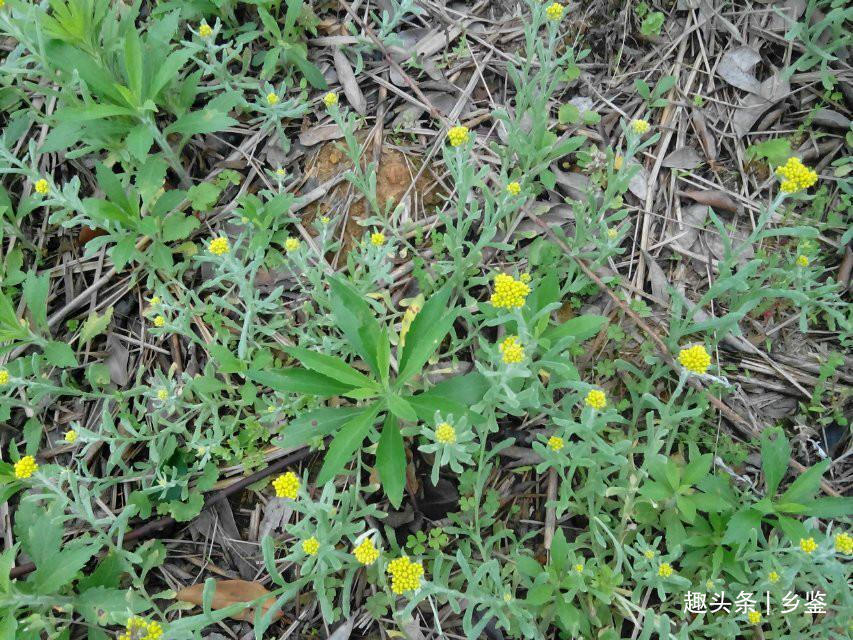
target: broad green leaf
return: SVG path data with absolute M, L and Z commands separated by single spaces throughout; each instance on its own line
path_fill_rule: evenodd
M 375 382 L 356 370 L 339 358 L 311 350 L 299 347 L 287 347 L 285 352 L 297 359 L 307 368 L 334 379 L 350 386 L 368 388 L 377 386 Z
M 795 479 L 783 494 L 779 500 L 780 503 L 790 503 L 807 504 L 819 490 L 821 478 L 831 462 L 829 459 L 822 461 L 807 469 Z
M 791 454 L 791 449 L 788 441 L 781 428 L 765 429 L 761 436 L 761 462 L 765 479 L 766 495 L 771 496 L 775 495 L 778 487 L 787 470 Z
M 212 343 L 207 345 L 207 349 L 215 359 L 219 365 L 218 370 L 223 373 L 234 373 L 242 371 L 246 368 L 246 364 L 242 361 L 228 348 L 222 345 Z
M 391 412 L 400 419 L 415 422 L 417 421 L 418 417 L 411 405 L 404 399 L 392 393 L 387 396 L 388 407 Z
M 87 563 L 98 550 L 99 545 L 81 545 L 66 551 L 61 546 L 54 549 L 52 553 L 37 566 L 36 571 L 27 579 L 27 584 L 39 594 L 53 594 L 70 583 L 76 575 Z
M 88 342 L 105 331 L 109 325 L 111 321 L 113 313 L 113 308 L 111 305 L 102 315 L 98 315 L 95 311 L 90 312 L 81 330 L 80 341 L 83 345 Z
M 402 384 L 416 374 L 421 372 L 426 362 L 437 349 L 451 327 L 456 317 L 456 311 L 447 308 L 452 288 L 445 286 L 431 297 L 417 314 L 413 320 L 400 356 L 398 377 L 396 387 L 400 388 Z
M 353 348 L 368 364 L 376 376 L 380 375 L 376 350 L 370 346 L 375 344 L 375 337 L 373 344 L 369 339 L 370 335 L 377 336 L 381 333 L 379 326 L 370 307 L 361 294 L 352 289 L 349 285 L 337 277 L 330 277 L 329 282 L 331 293 L 331 306 L 339 327 Z
M 568 320 L 558 325 L 550 327 L 544 332 L 543 337 L 553 342 L 568 336 L 574 337 L 576 342 L 581 342 L 596 335 L 607 320 L 605 317 L 596 315 L 582 315 Z
M 853 497 L 821 497 L 812 500 L 807 504 L 805 513 L 811 516 L 836 519 L 845 518 L 849 518 L 853 512 Z
M 289 368 L 274 369 L 267 371 L 248 371 L 244 374 L 247 378 L 270 388 L 276 391 L 290 393 L 301 393 L 325 397 L 340 395 L 352 389 L 352 385 L 347 385 L 311 370 L 293 367 Z
M 753 531 L 757 530 L 761 522 L 761 514 L 752 509 L 745 509 L 732 515 L 729 520 L 723 540 L 723 544 L 736 543 L 741 544 L 748 541 Z
M 56 341 L 52 341 L 43 346 L 44 355 L 48 362 L 53 365 L 61 368 L 76 367 L 78 363 L 73 349 L 67 343 Z
M 28 308 L 37 327 L 46 327 L 47 323 L 47 301 L 49 297 L 50 279 L 49 274 L 46 273 L 39 276 L 33 271 L 29 271 L 23 286 L 23 294 Z
M 191 112 L 182 116 L 164 130 L 164 134 L 176 133 L 180 134 L 186 138 L 199 134 L 208 134 L 218 132 L 238 124 L 236 120 L 223 113 L 210 108 L 200 110 Z
M 142 81 L 143 75 L 141 47 L 138 32 L 134 29 L 128 29 L 125 34 L 124 41 L 124 61 L 125 71 L 128 81 L 128 85 L 135 98 L 138 105 L 142 100 Z
M 567 566 L 570 553 L 570 549 L 565 537 L 562 527 L 557 527 L 552 539 L 550 554 L 550 565 L 560 574 Z
M 369 432 L 372 427 L 380 406 L 377 404 L 365 409 L 347 422 L 335 436 L 325 457 L 323 465 L 318 475 L 317 484 L 322 485 L 329 481 L 349 463 Z
M 166 242 L 172 242 L 186 238 L 191 234 L 191 232 L 200 226 L 199 220 L 195 216 L 176 213 L 168 217 L 165 221 L 163 227 L 163 240 Z
M 384 491 L 395 509 L 400 507 L 405 486 L 406 466 L 406 456 L 401 433 L 396 418 L 388 414 L 385 420 L 377 450 L 376 465 Z
M 299 447 L 315 438 L 321 438 L 337 431 L 359 413 L 364 408 L 347 406 L 349 407 L 323 407 L 303 414 L 287 423 L 280 431 L 281 435 L 272 442 L 276 445 L 284 449 L 291 449 Z

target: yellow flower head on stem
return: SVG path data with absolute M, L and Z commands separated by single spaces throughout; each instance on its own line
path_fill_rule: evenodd
M 521 280 L 517 280 L 510 275 L 501 273 L 494 276 L 494 291 L 490 299 L 490 303 L 497 308 L 519 308 L 523 306 L 527 296 L 531 290 L 529 286 Z
M 799 255 L 796 260 L 797 265 L 801 267 L 807 267 L 809 264 L 809 260 L 807 256 L 803 255 Z
M 364 541 L 353 549 L 353 554 L 359 563 L 366 566 L 374 563 L 379 557 L 380 553 L 376 548 L 371 538 L 366 538 Z
M 329 108 L 333 107 L 333 106 L 338 104 L 339 101 L 338 96 L 335 92 L 330 91 L 324 95 L 323 100 L 324 104 Z
M 168 390 L 164 389 L 159 389 L 157 392 L 157 397 L 160 401 L 164 402 L 169 399 L 169 394 Z
M 564 448 L 564 441 L 562 437 L 556 436 L 551 436 L 547 442 L 547 446 L 554 451 L 558 452 Z
M 779 579 L 780 578 L 779 574 L 775 571 L 771 571 L 768 575 L 768 579 L 770 582 L 775 584 Z
M 277 104 L 279 102 L 279 98 L 275 93 L 271 92 L 271 93 L 267 94 L 266 99 L 269 105 L 273 106 Z
M 10 379 L 10 375 L 7 369 L 0 369 L 0 386 L 4 386 L 8 384 Z
M 316 537 L 313 536 L 303 541 L 302 541 L 301 545 L 304 552 L 308 555 L 316 555 L 319 550 L 320 544 Z
M 74 443 L 77 439 L 78 435 L 75 430 L 71 429 L 66 432 L 64 436 L 64 440 L 68 443 Z
M 642 119 L 635 119 L 631 121 L 630 126 L 634 133 L 642 135 L 649 131 L 650 125 L 646 120 Z
M 289 253 L 296 251 L 300 248 L 300 242 L 297 238 L 291 237 L 287 237 L 284 243 L 285 250 Z
M 668 578 L 673 574 L 673 570 L 672 566 L 668 563 L 661 563 L 658 570 L 658 575 L 661 577 Z
M 454 427 L 446 422 L 442 422 L 435 428 L 435 440 L 441 444 L 452 444 L 456 442 L 456 433 Z
M 809 537 L 811 538 L 805 539 L 801 538 L 799 544 L 801 550 L 808 554 L 812 553 L 816 550 L 818 546 L 813 537 Z
M 514 181 L 507 184 L 506 189 L 510 196 L 516 196 L 520 194 L 521 190 L 521 186 L 519 182 Z
M 760 623 L 762 618 L 761 613 L 755 610 L 748 611 L 748 619 L 751 624 L 756 625 Z
M 47 195 L 49 191 L 49 184 L 47 180 L 42 178 L 38 180 L 35 184 L 35 190 L 38 194 L 43 195 Z
M 499 349 L 502 355 L 503 362 L 507 364 L 512 364 L 521 362 L 524 358 L 524 348 L 518 341 L 518 336 L 509 336 L 499 345 Z
M 691 373 L 700 374 L 704 374 L 708 369 L 711 363 L 711 359 L 709 354 L 703 345 L 695 345 L 690 347 L 681 349 L 678 358 L 678 362 Z
M 381 246 L 385 243 L 386 239 L 383 233 L 379 232 L 372 232 L 370 238 L 371 243 L 375 246 Z
M 578 563 L 574 565 L 574 570 L 578 573 L 582 573 L 584 569 L 584 565 L 580 563 Z
M 162 328 L 165 325 L 166 321 L 163 315 L 158 315 L 154 318 L 153 322 L 154 326 L 158 328 Z
M 291 470 L 286 473 L 278 476 L 272 483 L 277 497 L 282 498 L 297 499 L 300 483 L 298 476 Z
M 653 550 L 647 550 L 644 552 L 644 556 L 648 559 L 653 559 L 655 556 L 655 551 Z
M 207 23 L 202 23 L 199 27 L 198 31 L 201 38 L 207 38 L 211 35 L 213 31 L 211 27 Z
M 400 595 L 408 591 L 412 591 L 417 590 L 420 586 L 420 581 L 424 571 L 421 563 L 411 562 L 407 556 L 403 556 L 390 562 L 387 570 L 391 575 L 392 579 L 392 583 L 391 587 L 394 594 Z
M 596 410 L 600 410 L 606 407 L 607 402 L 605 393 L 598 389 L 592 389 L 587 394 L 584 401 L 586 405 Z
M 34 456 L 28 455 L 20 459 L 14 466 L 14 474 L 17 479 L 25 479 L 30 477 L 38 469 L 38 465 L 35 461 Z
M 836 551 L 849 555 L 853 554 L 853 536 L 846 533 L 838 533 L 834 539 Z
M 286 170 L 280 167 L 275 170 L 276 177 L 277 176 L 282 177 L 286 175 Z
M 457 147 L 468 142 L 470 138 L 470 133 L 468 128 L 459 124 L 449 129 L 447 136 L 452 147 Z
M 219 256 L 229 253 L 230 249 L 227 237 L 221 236 L 211 240 L 208 246 L 209 251 L 213 254 Z
M 607 231 L 608 238 L 612 240 L 615 240 L 618 236 L 618 230 L 615 228 L 609 228 Z
M 546 8 L 546 14 L 549 19 L 555 21 L 561 20 L 564 14 L 564 6 L 558 2 L 554 2 Z
M 783 193 L 793 193 L 807 189 L 815 184 L 818 177 L 816 172 L 806 167 L 797 157 L 790 157 L 785 164 L 778 167 L 775 172 L 781 181 L 780 188 Z

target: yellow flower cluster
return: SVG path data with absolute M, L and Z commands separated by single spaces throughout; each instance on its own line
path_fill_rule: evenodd
M 283 498 L 296 499 L 298 495 L 300 484 L 298 476 L 294 472 L 290 471 L 278 476 L 272 483 L 276 493 L 277 497 Z
M 25 479 L 30 477 L 38 469 L 38 465 L 35 461 L 34 456 L 28 455 L 20 459 L 14 466 L 14 474 L 17 479 Z
M 755 610 L 748 611 L 748 619 L 751 624 L 755 625 L 760 623 L 762 618 L 761 613 Z
M 169 394 L 168 390 L 164 389 L 159 389 L 157 392 L 157 397 L 160 401 L 164 402 L 169 399 Z
M 353 554 L 358 562 L 364 565 L 371 565 L 377 560 L 380 554 L 376 548 L 371 538 L 366 538 L 363 542 L 353 549 Z
M 520 194 L 521 190 L 521 186 L 519 182 L 515 181 L 508 183 L 506 189 L 508 193 L 512 196 L 516 196 Z
M 320 219 L 321 223 L 325 225 L 329 223 L 330 221 L 330 217 L 328 216 L 322 216 Z
M 282 177 L 286 175 L 286 171 L 284 168 L 280 167 L 275 170 L 275 174 L 280 177 Z
M 160 304 L 161 300 L 158 296 L 154 295 L 150 300 L 151 307 L 152 306 L 156 306 Z
M 818 546 L 813 537 L 807 539 L 801 538 L 799 544 L 801 550 L 808 554 L 812 553 L 816 550 Z
M 653 550 L 647 550 L 644 552 L 644 556 L 648 559 L 653 559 L 655 556 L 655 551 Z
M 469 128 L 459 125 L 449 129 L 447 136 L 450 143 L 453 147 L 457 147 L 468 142 L 470 138 Z
M 334 92 L 330 91 L 324 95 L 323 101 L 327 107 L 331 107 L 337 104 L 339 100 L 338 95 Z
M 771 571 L 768 575 L 768 580 L 772 583 L 777 583 L 780 577 L 779 574 L 775 571 Z
M 530 287 L 525 283 L 520 280 L 514 279 L 511 275 L 500 273 L 494 277 L 494 291 L 489 302 L 496 308 L 519 308 L 524 305 L 526 296 L 530 293 Z
M 642 119 L 635 119 L 631 121 L 630 126 L 634 133 L 641 135 L 649 131 L 650 125 L 646 120 Z
M 35 190 L 38 194 L 42 195 L 46 195 L 49 191 L 49 182 L 45 179 L 39 179 L 35 184 Z
M 547 446 L 554 451 L 558 452 L 564 448 L 564 441 L 562 437 L 556 436 L 551 436 L 547 442 Z
M 582 573 L 584 568 L 584 565 L 580 563 L 578 563 L 574 565 L 574 570 L 578 573 Z
M 710 356 L 703 345 L 695 345 L 688 348 L 684 348 L 680 350 L 678 358 L 679 363 L 690 372 L 698 374 L 704 374 L 710 366 L 711 360 Z
M 375 246 L 382 246 L 385 242 L 386 239 L 383 233 L 379 232 L 372 232 L 370 238 L 371 243 Z
M 157 621 L 147 622 L 142 617 L 134 616 L 127 621 L 125 633 L 119 635 L 117 640 L 158 640 L 162 637 L 163 631 L 161 626 Z
M 662 577 L 666 578 L 670 577 L 673 573 L 673 569 L 669 563 L 661 563 L 658 570 L 658 575 Z
M 785 164 L 776 168 L 775 173 L 782 181 L 779 189 L 786 193 L 793 193 L 807 189 L 816 183 L 817 179 L 817 173 L 807 167 L 797 157 L 790 157 Z
M 546 8 L 546 13 L 547 17 L 551 20 L 556 21 L 560 20 L 563 16 L 564 12 L 564 6 L 556 2 L 554 2 Z
M 300 242 L 297 238 L 291 237 L 287 237 L 284 243 L 284 247 L 287 252 L 292 252 L 297 251 L 300 247 Z
M 320 544 L 316 537 L 312 536 L 301 543 L 302 548 L 305 553 L 309 555 L 316 555 L 319 550 Z
M 71 429 L 65 433 L 64 438 L 65 442 L 70 443 L 74 443 L 77 439 L 78 435 L 75 430 Z
M 454 427 L 445 421 L 436 426 L 435 435 L 437 441 L 442 444 L 452 444 L 456 442 L 456 433 Z
M 606 407 L 607 402 L 606 395 L 603 391 L 596 389 L 591 389 L 585 397 L 585 404 L 593 409 L 600 410 Z
M 807 256 L 803 255 L 799 255 L 797 259 L 796 260 L 797 265 L 801 267 L 807 267 L 809 264 L 809 260 Z
M 607 231 L 608 238 L 612 240 L 616 239 L 618 235 L 618 230 L 614 228 L 609 228 Z
M 211 240 L 208 247 L 210 252 L 216 255 L 223 255 L 229 253 L 230 250 L 229 245 L 227 238 L 221 236 Z
M 835 547 L 836 551 L 849 555 L 853 554 L 853 536 L 846 533 L 841 533 L 835 536 Z
M 518 341 L 518 336 L 509 336 L 500 344 L 499 349 L 502 355 L 503 362 L 509 364 L 518 363 L 522 361 L 524 357 L 524 348 Z
M 271 92 L 266 97 L 266 99 L 269 105 L 274 105 L 278 103 L 279 102 L 279 98 L 276 94 Z
M 154 326 L 158 328 L 162 328 L 165 324 L 165 320 L 164 316 L 160 315 L 158 315 L 154 318 L 153 322 Z
M 202 38 L 207 38 L 211 35 L 213 31 L 211 27 L 207 23 L 202 23 L 199 27 L 199 36 Z
M 392 580 L 391 586 L 393 593 L 399 595 L 409 591 L 414 591 L 420 587 L 420 580 L 424 573 L 423 566 L 419 563 L 411 562 L 407 556 L 402 556 L 389 563 L 387 571 L 391 574 Z
M 8 370 L 4 369 L 0 369 L 0 386 L 3 386 L 9 383 L 10 377 Z

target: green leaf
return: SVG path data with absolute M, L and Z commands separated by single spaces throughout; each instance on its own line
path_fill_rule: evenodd
M 244 374 L 247 378 L 279 392 L 308 394 L 323 397 L 328 397 L 341 395 L 353 389 L 352 385 L 343 384 L 338 381 L 311 370 L 296 367 L 275 369 L 267 371 L 248 371 Z
M 354 290 L 350 286 L 337 277 L 330 277 L 329 282 L 331 293 L 331 306 L 339 327 L 355 350 L 368 364 L 376 376 L 381 376 L 376 349 L 376 337 L 380 335 L 380 329 L 371 309 L 361 294 Z
M 748 541 L 753 531 L 757 530 L 761 522 L 761 517 L 760 513 L 752 509 L 745 509 L 736 513 L 729 519 L 723 541 L 724 545 L 734 542 L 741 544 Z
M 339 358 L 311 350 L 299 347 L 288 347 L 284 351 L 299 360 L 307 368 L 334 379 L 349 386 L 367 388 L 378 386 L 375 382 L 356 370 Z
M 29 271 L 23 286 L 23 295 L 29 310 L 37 327 L 43 328 L 47 326 L 47 301 L 49 297 L 50 279 L 49 274 L 46 273 L 40 276 L 36 275 L 35 271 Z
M 186 503 L 177 500 L 169 503 L 169 511 L 173 518 L 178 522 L 187 522 L 198 516 L 204 505 L 204 499 L 200 492 L 191 493 Z
M 400 507 L 405 486 L 406 464 L 406 456 L 401 433 L 396 418 L 389 414 L 385 421 L 377 450 L 376 465 L 384 491 L 395 509 Z
M 387 396 L 388 407 L 391 412 L 400 419 L 415 422 L 417 421 L 418 417 L 411 405 L 404 399 L 392 393 Z
M 826 459 L 809 468 L 796 478 L 784 493 L 778 501 L 782 503 L 792 503 L 807 504 L 819 490 L 821 478 L 832 461 Z
M 234 373 L 242 371 L 246 368 L 246 364 L 233 354 L 231 350 L 221 344 L 209 343 L 206 348 L 213 356 L 219 365 L 219 371 L 223 373 Z
M 194 216 L 177 213 L 170 216 L 166 219 L 163 228 L 163 240 L 166 242 L 171 242 L 187 238 L 191 232 L 200 226 L 199 220 Z
M 136 99 L 137 104 L 141 103 L 142 93 L 142 78 L 143 74 L 142 61 L 142 56 L 139 35 L 135 29 L 128 29 L 125 34 L 124 41 L 124 65 L 129 87 Z
M 550 552 L 550 564 L 558 573 L 562 573 L 568 563 L 570 553 L 570 549 L 565 537 L 562 527 L 558 527 L 555 532 L 552 540 Z
M 90 341 L 95 337 L 103 333 L 107 328 L 111 321 L 113 313 L 113 307 L 109 306 L 102 316 L 93 311 L 89 314 L 81 329 L 80 342 L 84 344 Z
M 566 103 L 560 106 L 558 113 L 558 119 L 561 124 L 578 124 L 581 118 L 579 109 L 574 104 Z
M 178 133 L 186 137 L 199 134 L 206 134 L 218 132 L 238 124 L 236 120 L 225 114 L 210 108 L 200 110 L 188 113 L 180 117 L 171 125 L 164 130 L 164 134 Z
M 45 358 L 53 365 L 61 368 L 74 367 L 78 365 L 74 351 L 67 343 L 57 341 L 52 341 L 43 346 Z
M 355 453 L 359 448 L 373 425 L 376 416 L 381 405 L 377 404 L 365 409 L 347 422 L 335 436 L 325 457 L 323 465 L 318 475 L 317 484 L 322 485 L 330 480 L 349 463 Z
M 836 519 L 847 518 L 853 513 L 853 497 L 823 497 L 812 500 L 807 504 L 805 513 L 811 516 Z
M 553 343 L 566 337 L 572 336 L 577 344 L 596 335 L 600 330 L 603 324 L 608 321 L 606 317 L 588 314 L 570 319 L 560 324 L 550 327 L 543 333 L 543 338 L 550 340 Z
M 69 584 L 90 559 L 99 550 L 99 545 L 81 545 L 69 550 L 62 550 L 61 546 L 54 549 L 52 553 L 47 556 L 28 579 L 27 583 L 36 593 L 45 594 L 52 594 Z
M 449 331 L 456 317 L 456 310 L 447 308 L 451 292 L 450 286 L 445 286 L 428 300 L 417 314 L 413 320 L 400 356 L 399 371 L 396 387 L 400 388 L 404 382 L 408 380 L 417 373 L 421 372 L 426 362 L 435 352 Z
M 774 496 L 779 485 L 787 470 L 791 454 L 791 449 L 788 441 L 782 429 L 778 428 L 764 430 L 761 435 L 761 463 L 765 478 L 766 492 L 767 496 Z

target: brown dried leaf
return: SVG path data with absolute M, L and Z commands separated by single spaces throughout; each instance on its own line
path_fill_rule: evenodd
M 339 139 L 343 137 L 343 132 L 337 124 L 329 125 L 318 125 L 300 133 L 299 136 L 299 142 L 304 146 L 312 146 L 326 141 Z
M 653 296 L 665 303 L 668 303 L 670 299 L 669 291 L 671 284 L 664 271 L 656 261 L 653 256 L 645 250 L 642 250 L 643 257 L 646 263 L 648 276 Z
M 705 221 L 708 213 L 708 206 L 704 204 L 698 204 L 683 208 L 682 213 L 683 229 L 679 230 L 679 236 L 674 242 L 679 246 L 686 250 L 690 250 L 698 236 L 700 229 L 704 228 Z
M 711 163 L 715 163 L 717 156 L 717 148 L 715 139 L 709 132 L 703 111 L 698 110 L 694 110 L 692 114 L 692 122 L 702 147 L 707 159 Z
M 702 164 L 702 160 L 697 151 L 691 147 L 682 147 L 675 150 L 666 157 L 662 162 L 662 166 L 669 168 L 682 169 L 693 169 Z
M 333 49 L 333 58 L 338 77 L 343 89 L 345 95 L 351 107 L 360 115 L 365 115 L 366 111 L 366 100 L 359 86 L 352 68 L 348 59 L 338 46 Z
M 247 603 L 270 594 L 268 590 L 259 583 L 242 580 L 215 580 L 216 586 L 211 607 L 215 611 L 239 603 Z M 203 601 L 204 583 L 199 583 L 180 590 L 176 595 L 177 600 L 187 602 L 201 606 Z M 248 608 L 228 617 L 237 620 L 251 621 L 254 617 L 254 611 Z M 274 605 L 276 599 L 270 595 L 261 605 L 264 612 Z M 272 617 L 276 619 L 281 618 L 283 614 L 279 611 Z
M 729 196 L 725 192 L 717 190 L 688 190 L 686 191 L 680 191 L 679 195 L 692 199 L 696 202 L 710 206 L 716 210 L 725 211 L 733 213 L 737 212 L 739 208 L 737 203 Z
M 751 71 L 761 59 L 757 51 L 747 46 L 741 46 L 725 53 L 722 57 L 717 69 L 717 73 L 723 80 L 736 87 L 752 93 L 758 93 L 761 85 Z
M 645 200 L 648 193 L 648 187 L 649 175 L 647 170 L 643 166 L 636 163 L 631 163 L 632 166 L 639 166 L 639 171 L 636 172 L 631 179 L 628 186 L 629 191 L 641 200 Z

